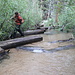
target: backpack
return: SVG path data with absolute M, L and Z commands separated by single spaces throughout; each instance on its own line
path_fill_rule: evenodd
M 23 24 L 24 23 L 24 19 L 22 19 L 21 23 Z

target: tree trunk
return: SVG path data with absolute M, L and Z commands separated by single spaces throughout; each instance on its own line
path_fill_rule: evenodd
M 4 49 L 8 49 L 12 48 L 23 45 L 31 43 L 36 42 L 43 40 L 43 38 L 39 36 L 27 36 L 29 37 L 25 37 L 14 39 L 8 40 L 0 42 L 0 47 Z

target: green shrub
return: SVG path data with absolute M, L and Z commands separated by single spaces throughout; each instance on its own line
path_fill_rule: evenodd
M 8 35 L 11 31 L 12 33 L 14 29 L 14 22 L 11 20 L 10 19 L 14 14 L 17 10 L 20 14 L 25 20 L 25 21 L 22 25 L 22 29 L 25 30 L 27 30 L 27 28 L 31 28 L 31 26 L 33 26 L 38 23 L 42 20 L 42 11 L 39 7 L 38 2 L 38 0 L 0 0 L 0 31 L 3 32 L 3 30 L 6 34 L 6 36 L 8 32 Z
M 59 25 L 63 26 L 64 24 L 64 29 L 66 30 L 70 30 L 74 28 L 75 26 L 75 7 L 73 6 L 67 6 L 69 7 L 65 7 L 63 11 L 59 16 Z

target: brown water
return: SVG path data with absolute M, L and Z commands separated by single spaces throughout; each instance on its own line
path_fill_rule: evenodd
M 0 75 L 75 75 L 75 49 L 70 49 L 66 50 L 58 51 L 51 53 L 46 53 L 40 52 L 42 53 L 28 51 L 20 49 L 16 49 L 15 48 L 11 49 L 11 50 L 9 54 L 10 58 L 8 59 L 3 60 L 1 64 L 0 65 Z M 24 45 L 27 46 L 32 46 L 36 47 L 34 46 L 41 47 L 43 49 L 48 50 L 62 46 L 68 45 L 72 44 L 73 46 L 73 42 L 71 41 L 59 43 L 60 42 L 56 43 L 48 43 L 52 41 L 62 40 L 74 37 L 71 35 L 73 34 L 68 33 L 70 34 L 61 33 L 63 34 L 46 35 L 39 35 L 44 37 L 43 41 L 30 44 Z

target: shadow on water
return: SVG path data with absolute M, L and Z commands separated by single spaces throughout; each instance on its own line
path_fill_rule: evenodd
M 69 45 L 63 46 L 60 47 L 48 50 L 45 50 L 39 47 L 27 46 L 21 46 L 16 48 L 19 49 L 29 51 L 39 53 L 45 52 L 46 53 L 52 53 L 58 51 L 65 50 L 74 49 L 75 47 L 75 45 L 71 45 L 73 44 Z
M 61 43 L 64 42 L 73 41 L 75 39 L 72 38 L 68 38 L 70 39 L 63 40 L 53 41 L 48 43 L 59 43 L 57 42 Z
M 54 52 L 64 50 L 75 49 L 75 45 L 67 45 L 65 46 L 64 46 L 52 49 L 48 50 L 51 52 Z

